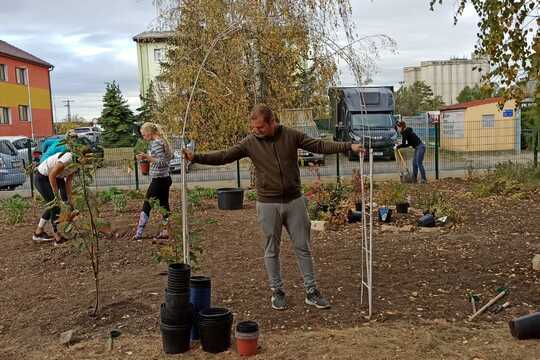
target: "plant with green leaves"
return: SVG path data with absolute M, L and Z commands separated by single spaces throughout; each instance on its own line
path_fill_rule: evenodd
M 104 146 L 109 147 L 126 147 L 133 146 L 135 139 L 133 132 L 134 128 L 134 116 L 122 94 L 116 81 L 106 83 L 106 92 L 103 98 L 103 108 L 100 120 L 100 123 L 103 127 L 102 141 Z
M 113 195 L 111 199 L 112 200 L 113 208 L 115 212 L 120 213 L 126 212 L 127 203 L 127 199 L 125 194 L 122 192 L 123 193 Z
M 333 83 L 338 72 L 338 63 L 345 60 L 359 85 L 369 82 L 375 70 L 375 61 L 383 49 L 394 49 L 395 41 L 384 34 L 359 36 L 351 19 L 351 0 L 281 0 L 264 2 L 248 0 L 219 1 L 213 0 L 153 0 L 158 6 L 163 25 L 174 32 L 160 78 L 164 86 L 157 89 L 163 110 L 160 120 L 172 131 L 180 130 L 183 124 L 178 122 L 179 115 L 184 115 L 195 77 L 198 81 L 190 108 L 188 129 L 190 138 L 194 139 L 202 151 L 225 148 L 236 143 L 249 133 L 246 118 L 252 104 L 264 102 L 274 109 L 306 107 L 314 108 L 317 116 L 327 112 L 327 87 Z M 204 71 L 199 73 L 200 65 L 205 61 Z
M 256 201 L 257 199 L 257 194 L 255 190 L 250 190 L 246 192 L 246 198 L 250 201 Z
M 382 183 L 378 192 L 378 201 L 382 204 L 387 206 L 394 205 L 401 203 L 405 203 L 407 200 L 407 186 L 399 182 L 393 181 L 387 181 Z
M 119 189 L 115 187 L 111 187 L 98 193 L 98 197 L 99 199 L 102 203 L 106 203 L 111 202 L 114 196 L 117 195 L 123 194 L 122 190 Z
M 191 205 L 195 206 L 199 206 L 203 200 L 208 199 L 213 199 L 217 197 L 217 190 L 212 188 L 206 188 L 198 186 L 197 185 L 194 189 L 190 189 L 187 194 L 188 198 L 188 203 Z
M 396 113 L 397 113 L 403 116 L 412 116 L 425 111 L 437 110 L 445 104 L 440 96 L 434 96 L 431 87 L 422 81 L 417 81 L 412 84 L 413 85 L 401 87 L 396 93 Z
M 110 232 L 110 223 L 100 217 L 100 202 L 96 193 L 92 191 L 91 186 L 92 181 L 95 175 L 97 159 L 93 154 L 88 151 L 88 147 L 79 143 L 68 141 L 68 145 L 76 160 L 67 167 L 77 172 L 77 175 L 74 180 L 73 190 L 74 196 L 74 208 L 78 211 L 78 216 L 74 217 L 72 209 L 58 199 L 53 200 L 62 208 L 61 213 L 59 218 L 59 222 L 65 234 L 70 235 L 74 239 L 74 243 L 80 251 L 86 254 L 89 260 L 94 279 L 95 289 L 95 297 L 94 316 L 98 314 L 100 301 L 100 242 L 103 235 Z
M 458 22 L 459 17 L 463 15 L 465 8 L 471 4 L 479 17 L 479 31 L 477 35 L 478 42 L 475 46 L 475 55 L 489 59 L 491 71 L 485 75 L 486 79 L 501 85 L 501 95 L 506 99 L 515 99 L 519 102 L 528 95 L 536 104 L 540 105 L 540 17 L 540 1 L 536 0 L 503 1 L 487 0 L 458 0 L 454 23 Z M 429 0 L 432 11 L 437 3 L 442 4 L 444 0 Z
M 181 256 L 183 252 L 182 225 L 182 217 L 180 213 L 172 212 L 169 219 L 172 231 L 170 235 L 172 239 L 172 243 L 162 244 L 152 256 L 153 260 L 157 262 L 161 262 L 169 264 L 182 262 L 183 260 Z M 195 230 L 189 229 L 189 233 L 188 237 L 190 245 L 189 247 L 190 263 L 193 269 L 197 269 L 203 252 L 199 233 Z M 150 199 L 152 208 L 158 211 L 152 212 L 164 214 L 166 210 L 160 207 L 158 199 Z M 194 208 L 194 204 L 188 207 L 189 216 L 193 214 Z
M 9 198 L 0 201 L 0 209 L 7 218 L 8 223 L 12 225 L 20 223 L 24 220 L 24 216 L 29 208 L 31 207 L 30 203 L 20 195 L 17 194 Z

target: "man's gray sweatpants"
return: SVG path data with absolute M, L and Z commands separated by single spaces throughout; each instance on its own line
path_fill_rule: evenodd
M 281 235 L 283 226 L 285 227 L 293 243 L 296 256 L 298 260 L 299 267 L 304 279 L 304 286 L 308 289 L 316 286 L 314 275 L 313 264 L 311 252 L 310 235 L 311 224 L 308 216 L 305 199 L 303 196 L 284 204 L 280 203 L 267 203 L 257 202 L 256 206 L 257 210 L 258 221 L 262 229 L 265 239 L 265 252 L 264 259 L 269 279 L 270 287 L 275 290 L 284 288 L 280 270 L 280 258 L 279 260 Z

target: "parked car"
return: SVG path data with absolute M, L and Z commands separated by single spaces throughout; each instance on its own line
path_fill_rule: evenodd
M 42 139 L 38 142 L 35 150 L 32 155 L 35 162 L 39 163 L 41 160 L 41 156 L 46 149 L 44 149 L 44 144 L 46 144 L 48 140 L 64 140 L 66 135 L 55 135 L 50 137 Z M 91 141 L 85 137 L 78 137 L 78 141 L 83 144 L 88 146 L 98 159 L 104 159 L 104 149 L 99 145 Z
M 37 145 L 35 141 L 27 137 L 23 136 L 4 136 L 0 138 L 0 140 L 6 140 L 10 141 L 15 148 L 18 153 L 20 158 L 23 162 L 23 167 L 28 163 L 28 139 L 31 143 L 31 152 L 35 151 L 36 145 Z
M 7 140 L 0 140 L 0 189 L 5 189 L 12 190 L 25 183 L 26 177 L 22 159 L 20 159 L 19 154 L 11 142 Z
M 324 165 L 325 161 L 325 158 L 323 154 L 319 154 L 313 153 L 303 149 L 298 149 L 298 159 L 299 165 L 307 165 L 311 164 Z M 299 131 L 304 133 L 312 138 L 317 139 L 321 139 L 321 136 L 316 126 L 314 125 L 304 125 L 302 126 L 296 126 L 295 129 Z
M 182 158 L 181 150 L 175 150 L 173 154 L 173 158 L 170 162 L 170 169 L 171 173 L 181 173 L 182 163 L 181 164 Z M 186 148 L 194 152 L 195 152 L 195 142 L 191 139 L 188 143 L 186 139 Z M 170 144 L 176 149 L 181 148 L 181 140 L 175 140 Z M 188 161 L 186 165 L 187 172 L 189 172 L 192 162 Z
M 73 129 L 79 138 L 86 138 L 92 142 L 94 143 L 98 143 L 99 141 L 100 136 L 100 132 L 98 128 L 96 127 L 80 127 Z

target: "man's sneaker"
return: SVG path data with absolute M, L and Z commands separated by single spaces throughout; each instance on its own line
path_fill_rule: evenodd
M 280 310 L 285 310 L 287 307 L 287 303 L 285 298 L 285 294 L 282 290 L 278 289 L 273 292 L 271 299 L 271 304 L 273 309 Z
M 316 288 L 310 288 L 306 293 L 306 297 L 305 302 L 306 304 L 314 306 L 319 309 L 323 309 L 330 308 L 330 303 L 324 298 Z
M 34 233 L 32 239 L 33 241 L 38 242 L 50 242 L 54 240 L 54 238 L 48 234 L 44 231 L 38 234 Z

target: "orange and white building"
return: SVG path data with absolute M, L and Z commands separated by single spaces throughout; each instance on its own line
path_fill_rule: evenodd
M 52 98 L 50 74 L 54 67 L 45 61 L 0 39 L 0 136 L 23 136 L 38 138 L 54 135 L 53 126 Z

